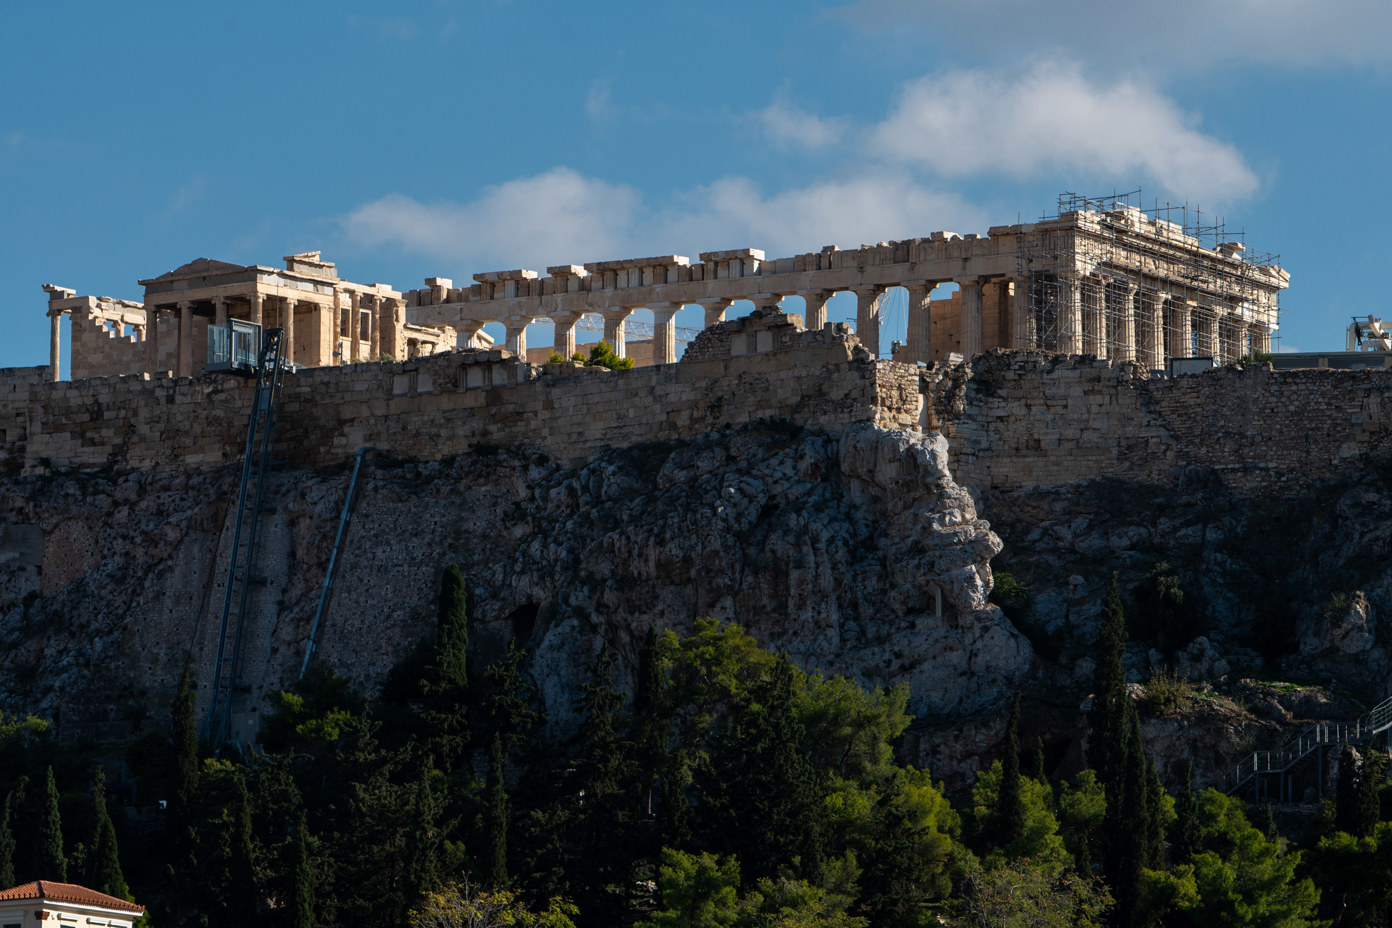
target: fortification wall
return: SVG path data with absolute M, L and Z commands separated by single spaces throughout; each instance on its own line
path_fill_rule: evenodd
M 1392 439 L 1392 405 L 1383 399 L 1392 388 L 1392 371 L 1272 370 L 1267 367 L 1228 367 L 1194 375 L 1151 379 L 1134 364 L 1027 353 L 995 352 L 968 365 L 938 366 L 923 374 L 923 390 L 932 397 L 928 418 L 948 435 L 954 476 L 963 485 L 1009 491 L 1037 483 L 1057 486 L 1107 475 L 1156 484 L 1172 482 L 1181 467 L 1209 468 L 1237 495 L 1294 494 L 1341 473 L 1354 458 L 1385 455 Z
M 680 438 L 761 419 L 782 417 L 830 430 L 855 422 L 872 422 L 895 428 L 919 428 L 922 404 L 917 367 L 870 360 L 852 336 L 834 329 L 795 334 L 778 350 L 618 372 L 561 365 L 534 367 L 503 356 L 500 350 L 454 353 L 409 361 L 311 369 L 285 375 L 277 451 L 297 467 L 316 468 L 345 462 L 364 444 L 401 457 L 438 459 L 482 445 L 534 447 L 561 461 L 586 459 L 604 447 Z M 14 468 L 30 473 L 115 466 L 144 472 L 195 473 L 239 461 L 253 389 L 252 382 L 227 375 L 175 378 L 138 376 L 51 383 L 22 378 L 0 390 L 0 450 Z M 24 424 L 11 435 L 2 426 L 9 416 Z

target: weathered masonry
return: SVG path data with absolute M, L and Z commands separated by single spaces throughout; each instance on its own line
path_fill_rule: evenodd
M 319 251 L 285 256 L 285 268 L 245 266 L 201 258 L 157 277 L 138 281 L 145 289 L 145 303 L 91 296 L 77 296 L 74 290 L 45 284 L 51 325 L 49 373 L 57 381 L 61 371 L 60 320 L 71 316 L 71 379 L 169 371 L 189 377 L 211 365 L 242 366 L 248 357 L 254 358 L 262 325 L 281 327 L 285 333 L 287 355 L 297 367 L 321 367 L 381 358 L 404 359 L 455 347 L 455 334 L 448 328 L 418 326 L 406 320 L 402 295 L 385 284 L 358 284 L 338 278 L 335 265 L 321 259 Z
M 697 265 L 678 255 L 549 267 L 546 276 L 524 269 L 476 274 L 474 285 L 456 289 L 448 278 L 431 279 L 427 288 L 404 293 L 411 318 L 419 324 L 452 326 L 468 337 L 492 321 L 505 326 L 508 350 L 524 355 L 529 324 L 553 324 L 556 350 L 567 356 L 574 352 L 576 322 L 589 313 L 604 317 L 607 341 L 623 352 L 625 322 L 637 309 L 650 309 L 655 319 L 655 363 L 677 360 L 673 318 L 684 305 L 704 306 L 706 327 L 721 321 L 735 300 L 751 300 L 757 308 L 797 295 L 804 301 L 807 328 L 818 329 L 826 322 L 826 301 L 837 292 L 853 292 L 857 297 L 856 335 L 873 352 L 880 343 L 883 299 L 890 288 L 903 287 L 908 293 L 907 340 L 892 352 L 896 361 L 939 361 L 952 352 L 968 357 L 997 346 L 1139 361 L 1146 369 L 1162 369 L 1169 358 L 1210 357 L 1222 363 L 1267 350 L 1278 325 L 1279 295 L 1290 279 L 1273 256 L 1249 253 L 1240 241 L 1215 241 L 1214 231 L 1190 227 L 1123 203 L 1080 200 L 1051 220 L 991 228 L 987 236 L 947 233 L 842 251 L 831 245 L 817 252 L 770 260 L 757 248 L 702 253 Z M 959 291 L 946 301 L 929 298 L 935 286 L 956 283 Z

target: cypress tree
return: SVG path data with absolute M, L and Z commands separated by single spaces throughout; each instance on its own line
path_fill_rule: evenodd
M 1045 756 L 1043 746 L 1042 737 L 1036 739 L 1033 763 L 1034 767 L 1033 777 L 1042 784 L 1048 785 L 1050 782 L 1047 772 Z
M 1119 798 L 1117 792 L 1125 772 L 1123 760 L 1123 744 L 1126 738 L 1126 710 L 1127 700 L 1124 660 L 1127 637 L 1124 612 L 1114 572 L 1104 603 L 1098 642 L 1091 710 L 1089 716 L 1088 757 L 1091 765 L 1098 773 L 1110 804 Z
M 501 733 L 495 733 L 490 752 L 490 768 L 487 782 L 485 818 L 487 856 L 484 861 L 486 886 L 495 891 L 505 888 L 508 882 L 507 867 L 507 843 L 508 799 L 504 777 L 504 753 Z
M 308 833 L 304 814 L 301 810 L 295 834 L 293 849 L 293 867 L 290 885 L 290 897 L 287 905 L 289 920 L 289 928 L 314 928 L 313 909 L 313 887 L 308 848 Z
M 235 776 L 236 821 L 232 841 L 229 871 L 231 888 L 230 897 L 227 901 L 232 923 L 239 925 L 253 925 L 257 918 L 257 902 L 261 894 L 256 878 L 255 862 L 255 842 L 252 825 L 251 802 L 244 772 L 238 769 Z
M 1024 834 L 1025 818 L 1021 787 L 1018 732 L 1020 716 L 1020 694 L 1017 690 L 1014 695 L 1007 729 L 1005 754 L 997 807 L 998 845 L 1003 848 L 1011 846 Z
M 1176 817 L 1172 839 L 1172 851 L 1175 864 L 1184 864 L 1198 849 L 1197 799 L 1193 785 L 1193 763 L 1191 759 L 1187 766 L 1185 782 L 1177 796 L 1175 805 Z
M 1147 800 L 1146 761 L 1139 732 L 1139 719 L 1134 706 L 1128 703 L 1121 755 L 1124 770 L 1116 804 L 1108 797 L 1105 826 L 1107 840 L 1106 875 L 1116 900 L 1117 924 L 1128 925 L 1138 899 L 1143 869 L 1149 860 L 1150 810 Z
M 39 870 L 39 878 L 67 882 L 67 866 L 63 848 L 61 820 L 59 805 L 59 796 L 53 770 L 50 765 L 47 770 L 44 807 L 40 822 L 37 863 Z
M 6 794 L 3 804 L 3 809 L 0 813 L 0 887 L 8 888 L 16 885 L 14 861 L 16 845 L 12 824 L 12 802 L 14 794 L 12 792 Z
M 468 629 L 467 624 L 467 591 L 464 577 L 457 564 L 452 562 L 443 574 L 438 605 L 436 672 L 439 684 L 446 691 L 464 691 L 468 681 L 467 666 Z
M 172 810 L 171 820 L 176 830 L 176 834 L 182 837 L 190 817 L 197 786 L 199 768 L 197 727 L 195 713 L 195 699 L 192 683 L 192 663 L 186 663 L 171 710 L 174 752 L 174 764 Z
M 123 899 L 130 893 L 121 868 L 114 826 L 107 809 L 105 795 L 105 773 L 103 768 L 98 767 L 95 774 L 92 792 L 94 811 L 94 835 L 92 845 L 93 850 L 89 858 L 89 884 L 100 892 Z
M 1361 829 L 1360 820 L 1358 778 L 1352 749 L 1346 741 L 1340 755 L 1337 778 L 1335 804 L 1335 829 L 1356 836 Z
M 1279 835 L 1275 820 L 1273 807 L 1271 802 L 1268 800 L 1257 807 L 1253 820 L 1254 826 L 1260 830 L 1269 841 L 1276 841 Z
M 1349 833 L 1361 838 L 1370 838 L 1381 819 L 1380 791 L 1387 781 L 1386 765 L 1387 761 L 1386 755 L 1370 744 L 1365 749 L 1357 780 L 1356 823 L 1357 830 Z
M 1165 825 L 1163 815 L 1163 803 L 1165 791 L 1153 759 L 1147 755 L 1145 759 L 1146 809 L 1146 849 L 1144 866 L 1149 869 L 1158 870 L 1163 868 L 1165 859 Z
M 426 893 L 438 891 L 441 885 L 439 850 L 441 841 L 439 828 L 436 821 L 439 809 L 431 784 L 433 758 L 428 758 L 422 767 L 421 776 L 415 788 L 413 800 L 413 826 L 408 838 L 407 857 L 407 906 L 413 906 Z

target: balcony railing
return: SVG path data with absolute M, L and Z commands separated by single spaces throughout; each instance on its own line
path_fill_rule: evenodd
M 207 361 L 205 371 L 239 371 L 254 372 L 258 362 L 261 340 L 261 325 L 232 318 L 224 325 L 209 325 L 208 332 Z

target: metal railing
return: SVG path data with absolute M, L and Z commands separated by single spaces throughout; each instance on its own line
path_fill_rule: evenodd
M 1318 722 L 1303 731 L 1279 750 L 1271 751 L 1256 751 L 1238 761 L 1228 778 L 1228 793 L 1236 792 L 1255 776 L 1262 774 L 1284 774 L 1320 748 L 1344 744 L 1357 745 L 1392 727 L 1392 698 L 1388 698 L 1364 715 L 1351 722 Z

